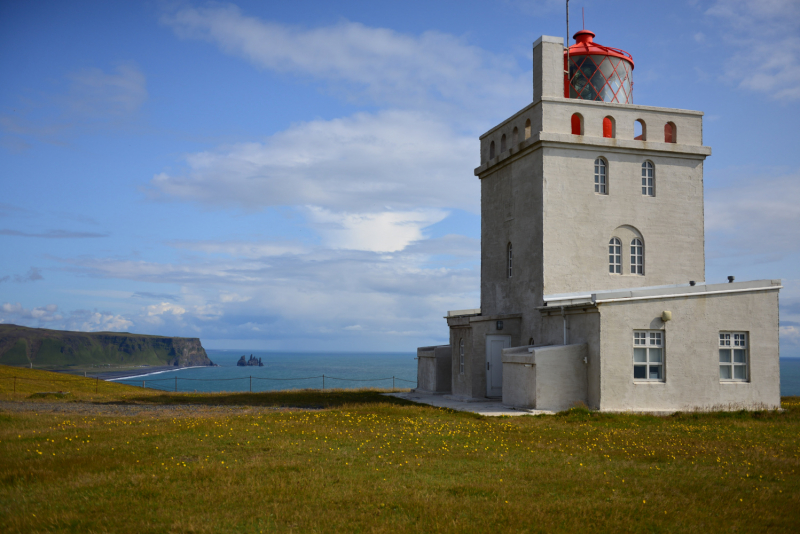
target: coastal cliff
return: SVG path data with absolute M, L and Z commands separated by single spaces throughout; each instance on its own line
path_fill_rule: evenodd
M 169 337 L 112 332 L 77 332 L 30 328 L 16 325 L 0 324 L 0 364 L 10 365 L 65 366 L 108 364 L 119 365 L 140 365 L 185 367 L 213 365 L 198 338 Z

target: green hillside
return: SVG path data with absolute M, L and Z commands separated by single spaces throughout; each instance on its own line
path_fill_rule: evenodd
M 137 365 L 162 366 L 166 365 L 182 367 L 204 365 L 212 365 L 199 339 L 143 335 L 113 332 L 76 332 L 31 328 L 15 325 L 0 324 L 0 364 L 20 366 L 32 364 L 38 367 L 63 367 L 111 364 L 116 366 Z

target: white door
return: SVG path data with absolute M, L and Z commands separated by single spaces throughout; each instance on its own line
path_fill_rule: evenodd
M 511 336 L 503 335 L 486 335 L 486 357 L 487 397 L 502 397 L 502 349 L 510 347 Z

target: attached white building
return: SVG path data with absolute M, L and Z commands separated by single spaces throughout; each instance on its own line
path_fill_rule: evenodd
M 595 409 L 663 411 L 721 408 L 779 408 L 778 280 L 705 284 L 703 162 L 712 152 L 702 142 L 702 112 L 632 105 L 632 58 L 625 52 L 593 43 L 594 33 L 582 29 L 568 55 L 561 38 L 543 36 L 534 43 L 534 102 L 481 136 L 481 164 L 474 172 L 481 182 L 481 309 L 448 312 L 450 346 L 419 348 L 419 389 L 465 399 L 501 397 L 510 406 L 561 410 L 581 402 Z

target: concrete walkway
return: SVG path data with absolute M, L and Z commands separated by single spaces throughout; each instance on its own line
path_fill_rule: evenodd
M 418 393 L 411 392 L 407 393 L 387 393 L 386 395 L 392 396 L 418 403 L 430 405 L 435 407 L 452 409 L 452 410 L 475 413 L 486 416 L 509 416 L 532 415 L 551 415 L 555 412 L 550 411 L 518 408 L 514 408 L 503 405 L 501 399 L 470 399 L 467 401 L 457 399 L 448 395 L 429 395 Z

